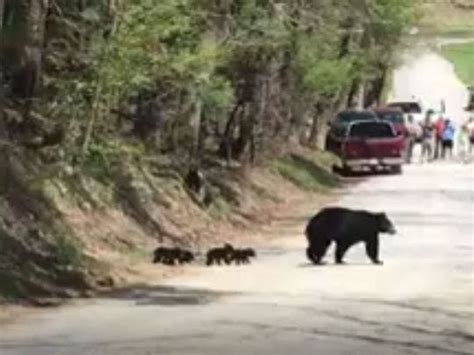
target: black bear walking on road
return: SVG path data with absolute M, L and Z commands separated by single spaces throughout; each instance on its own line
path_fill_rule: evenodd
M 154 250 L 154 254 L 153 263 L 162 263 L 166 265 L 175 265 L 177 261 L 177 263 L 181 264 L 191 263 L 194 259 L 194 254 L 190 251 L 175 247 L 176 248 L 159 247 Z
M 373 213 L 365 211 L 359 211 L 335 207 L 323 209 L 310 220 L 306 228 L 306 235 L 309 245 L 306 251 L 307 256 L 314 264 L 321 264 L 323 258 L 328 248 L 333 241 L 336 243 L 335 262 L 339 264 L 343 263 L 343 257 L 347 250 L 353 245 L 359 242 L 364 242 L 366 247 L 366 252 L 371 261 L 376 264 L 381 264 L 378 254 L 379 248 L 379 243 L 378 234 L 383 233 L 396 234 L 394 226 L 385 213 Z
M 250 258 L 254 257 L 258 256 L 257 255 L 254 249 L 250 248 L 247 248 L 243 249 L 234 249 L 234 251 L 232 257 L 232 261 L 234 261 L 236 265 L 245 264 L 249 264 L 250 262 Z
M 221 266 L 221 262 L 223 262 L 228 265 L 231 263 L 233 256 L 234 250 L 233 246 L 227 243 L 223 247 L 210 249 L 207 253 L 206 258 L 206 265 L 208 266 L 212 265 L 216 263 Z

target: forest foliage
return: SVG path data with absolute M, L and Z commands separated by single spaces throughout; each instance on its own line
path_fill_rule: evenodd
M 334 183 L 332 175 L 309 161 L 290 154 L 295 146 L 320 147 L 328 122 L 338 110 L 353 106 L 368 107 L 381 101 L 400 42 L 413 20 L 416 1 L 410 0 L 0 0 L 0 259 L 0 295 L 60 294 L 60 287 L 80 288 L 90 284 L 85 275 L 95 278 L 103 277 L 96 264 L 106 262 L 87 253 L 87 243 L 107 240 L 106 246 L 126 259 L 123 249 L 113 247 L 113 240 L 130 252 L 156 240 L 179 244 L 194 234 L 190 225 L 177 233 L 175 208 L 197 209 L 203 218 L 213 218 L 213 211 L 227 211 L 238 205 L 243 185 L 253 184 L 237 173 L 264 161 L 282 176 L 310 190 L 317 191 Z M 136 232 L 132 235 L 115 235 L 128 232 L 127 228 L 98 228 L 103 219 L 94 219 L 94 214 L 104 216 L 107 209 L 123 217 L 119 221 Z M 81 230 L 65 217 L 70 211 L 82 216 L 87 229 Z M 187 197 L 175 202 L 181 192 Z
M 122 153 L 125 146 L 139 146 L 140 154 L 171 154 L 197 164 L 206 153 L 220 158 L 253 161 L 259 155 L 296 137 L 300 143 L 314 145 L 322 129 L 321 121 L 339 108 L 356 104 L 368 106 L 379 100 L 395 48 L 412 21 L 414 4 L 411 0 L 207 0 L 50 0 L 2 0 L 2 107 L 22 100 L 28 103 L 27 117 L 33 111 L 46 118 L 46 126 L 17 130 L 5 123 L 10 139 L 21 141 L 37 140 L 39 145 L 60 145 L 61 157 L 73 165 L 93 160 L 95 154 Z M 65 130 L 56 141 L 48 142 L 47 126 Z

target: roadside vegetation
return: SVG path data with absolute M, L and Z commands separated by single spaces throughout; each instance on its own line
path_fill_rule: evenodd
M 314 192 L 325 192 L 329 189 L 334 188 L 339 186 L 339 182 L 336 176 L 330 172 L 331 166 L 337 162 L 335 160 L 331 155 L 322 153 L 308 155 L 294 154 L 275 160 L 274 167 L 277 172 L 300 188 L 306 190 Z
M 432 35 L 438 35 L 440 34 L 456 36 L 474 36 L 474 21 L 472 20 L 474 16 L 474 7 L 471 0 L 422 0 L 417 10 L 419 18 L 418 25 L 423 34 Z
M 318 1 L 224 0 L 62 0 L 35 2 L 25 0 L 0 0 L 1 61 L 0 116 L 0 291 L 12 297 L 31 294 L 68 296 L 67 290 L 114 284 L 113 270 L 124 269 L 133 273 L 139 255 L 145 264 L 147 252 L 158 243 L 200 245 L 216 238 L 206 239 L 212 223 L 223 219 L 242 224 L 257 211 L 251 196 L 272 196 L 271 186 L 259 186 L 248 177 L 256 167 L 263 166 L 305 188 L 316 191 L 335 184 L 328 172 L 312 162 L 313 152 L 304 157 L 290 155 L 301 146 L 316 150 L 327 128 L 327 122 L 338 110 L 354 105 L 369 106 L 379 101 L 391 69 L 398 44 L 413 22 L 413 0 L 322 0 Z
M 442 47 L 442 54 L 450 61 L 454 64 L 457 73 L 463 82 L 470 86 L 474 86 L 474 39 L 473 42 L 461 44 L 455 44 Z

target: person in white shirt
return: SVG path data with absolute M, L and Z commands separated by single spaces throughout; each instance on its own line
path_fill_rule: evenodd
M 406 163 L 410 164 L 412 160 L 414 147 L 416 143 L 420 143 L 422 133 L 420 125 L 414 122 L 414 119 L 412 115 L 409 115 L 407 120 L 406 127 L 406 137 L 405 142 L 406 152 L 405 157 Z

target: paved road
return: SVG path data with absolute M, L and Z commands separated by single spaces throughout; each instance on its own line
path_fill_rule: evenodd
M 474 281 L 473 277 L 474 207 L 474 167 L 451 164 L 409 166 L 404 175 L 378 177 L 361 182 L 351 188 L 339 204 L 354 207 L 386 211 L 398 227 L 400 235 L 383 237 L 381 253 L 385 266 L 374 266 L 368 263 L 362 245 L 354 247 L 345 258 L 349 265 L 337 266 L 332 264 L 332 249 L 327 256 L 331 264 L 316 268 L 306 262 L 303 251 L 305 245 L 302 232 L 307 216 L 298 214 L 276 226 L 279 233 L 292 236 L 262 252 L 258 262 L 246 267 L 203 268 L 201 273 L 168 281 L 165 285 L 156 288 L 140 289 L 112 297 L 84 302 L 80 305 L 38 314 L 0 330 L 0 355 L 85 355 L 206 354 L 211 355 L 234 354 L 349 354 L 353 355 L 408 354 L 472 354 L 474 347 Z

